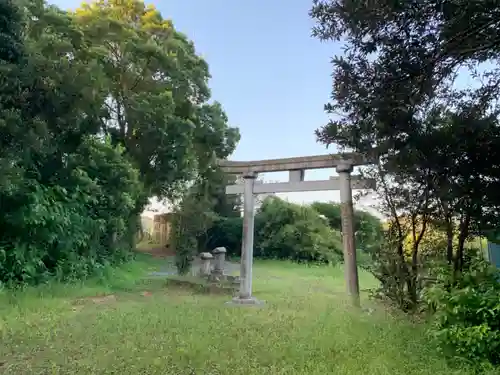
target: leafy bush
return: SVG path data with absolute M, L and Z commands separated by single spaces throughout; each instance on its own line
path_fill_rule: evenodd
M 132 255 L 138 215 L 137 209 L 142 197 L 142 186 L 139 182 L 137 172 L 118 150 L 108 144 L 96 139 L 87 138 L 74 154 L 67 155 L 65 166 L 58 171 L 57 181 L 50 185 L 41 183 L 33 178 L 25 178 L 22 182 L 12 183 L 0 190 L 0 198 L 2 202 L 2 214 L 0 218 L 1 237 L 0 244 L 0 282 L 9 284 L 14 283 L 39 283 L 51 277 L 56 277 L 63 280 L 84 278 L 101 269 L 104 265 L 117 263 L 127 259 Z
M 380 246 L 380 244 L 383 240 L 384 236 L 384 229 L 381 220 L 375 216 L 365 211 L 355 211 L 354 216 L 355 233 L 356 247 L 366 253 L 370 253 Z
M 342 257 L 342 244 L 339 232 L 331 230 L 316 211 L 309 206 L 304 206 L 290 203 L 275 197 L 269 197 L 263 203 L 257 215 L 256 226 L 256 240 L 255 248 L 256 256 L 261 258 L 286 259 L 297 261 L 303 261 L 336 262 Z
M 308 206 L 299 205 L 287 202 L 276 197 L 269 197 L 263 203 L 260 209 L 255 216 L 254 258 L 269 259 L 286 259 L 295 261 L 318 262 L 335 262 L 342 258 L 342 244 L 340 233 L 331 229 L 318 214 L 315 210 Z M 240 256 L 243 222 L 242 217 L 236 218 L 219 218 L 209 230 L 207 248 L 212 249 L 218 246 L 226 246 L 229 256 Z
M 374 296 L 391 303 L 406 312 L 413 311 L 418 311 L 422 309 L 422 292 L 426 285 L 433 281 L 436 268 L 440 269 L 441 265 L 447 261 L 447 234 L 438 224 L 428 221 L 424 227 L 421 220 L 417 219 L 413 222 L 408 218 L 402 216 L 395 220 L 391 220 L 385 224 L 387 229 L 380 241 L 373 244 L 370 251 L 373 261 L 366 267 L 380 282 L 379 287 L 374 292 Z M 469 241 L 464 248 L 462 259 L 465 266 L 481 251 L 475 247 L 473 242 Z M 457 256 L 458 241 L 455 236 L 452 242 L 452 255 Z M 401 229 L 401 234 L 398 228 L 398 223 Z M 416 243 L 415 238 L 420 238 Z
M 211 250 L 217 247 L 222 246 L 226 247 L 227 252 L 226 256 L 239 257 L 241 254 L 241 245 L 242 239 L 243 217 L 229 217 L 231 218 L 221 217 L 216 220 L 211 228 L 207 232 L 207 237 L 208 239 L 204 247 Z M 258 216 L 254 219 L 258 222 Z
M 370 252 L 373 250 L 373 246 L 377 246 L 383 238 L 384 232 L 381 220 L 367 212 L 356 210 L 354 213 L 354 224 L 356 247 L 365 252 Z M 341 231 L 342 227 L 341 214 L 341 208 L 340 204 L 331 202 L 315 202 L 310 206 L 319 213 L 327 218 L 329 226 L 334 230 Z
M 179 274 L 184 275 L 188 273 L 191 268 L 192 262 L 196 254 L 197 248 L 197 232 L 191 231 L 190 225 L 183 218 L 182 213 L 176 212 L 175 218 L 172 224 L 172 242 L 175 249 L 175 264 Z
M 411 298 L 408 287 L 408 283 L 410 279 L 410 264 L 406 258 L 402 259 L 398 252 L 396 245 L 388 242 L 382 242 L 379 247 L 371 252 L 371 260 L 365 268 L 379 281 L 379 287 L 372 291 L 372 296 L 396 306 L 403 311 L 408 312 L 416 307 Z
M 458 277 L 452 274 L 451 268 L 442 266 L 437 273 L 438 280 L 436 284 L 427 288 L 424 293 L 425 299 L 430 309 L 434 311 L 432 328 L 430 332 L 444 353 L 476 363 L 482 363 L 486 362 L 495 365 L 500 365 L 500 272 L 481 257 L 476 257 L 470 263 L 467 269 Z

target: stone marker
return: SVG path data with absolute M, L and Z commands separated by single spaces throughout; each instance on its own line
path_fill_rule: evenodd
M 213 273 L 217 275 L 224 275 L 225 262 L 225 258 L 226 254 L 227 251 L 225 247 L 217 247 L 211 252 L 214 256 L 214 266 Z
M 211 260 L 213 259 L 213 255 L 212 254 L 207 252 L 200 253 L 200 257 L 202 261 L 200 269 L 200 275 L 203 276 L 209 276 L 211 273 Z

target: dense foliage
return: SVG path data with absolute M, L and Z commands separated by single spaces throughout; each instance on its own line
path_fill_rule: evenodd
M 240 200 L 238 196 L 229 196 L 224 193 L 226 185 L 235 182 L 235 177 L 223 173 L 218 167 L 214 166 L 201 171 L 197 178 L 181 198 L 176 208 L 172 225 L 173 230 L 171 240 L 176 253 L 176 264 L 180 273 L 186 273 L 189 269 L 192 261 L 197 253 L 205 251 L 210 244 L 213 230 L 222 219 L 240 218 Z
M 210 92 L 207 83 L 210 76 L 207 63 L 197 55 L 193 43 L 175 29 L 171 21 L 163 18 L 159 11 L 141 1 L 98 0 L 92 3 L 84 4 L 76 12 L 73 17 L 86 41 L 97 49 L 99 54 L 100 80 L 106 100 L 101 107 L 102 115 L 106 118 L 102 131 L 111 135 L 114 142 L 123 145 L 138 167 L 149 193 L 173 198 L 180 193 L 179 183 L 195 180 L 199 171 L 210 167 L 214 155 L 222 159 L 231 154 L 239 137 L 238 129 L 227 126 L 227 118 L 220 104 L 216 102 L 209 104 Z
M 433 326 L 431 333 L 444 353 L 452 357 L 457 355 L 471 362 L 488 363 L 500 365 L 500 272 L 482 259 L 476 258 L 468 266 L 460 279 L 454 280 L 453 275 L 445 268 L 434 270 L 438 277 L 437 282 L 425 291 L 425 299 L 430 308 L 435 312 Z
M 391 218 L 391 246 L 395 257 L 401 260 L 397 266 L 410 298 L 416 303 L 416 280 L 418 276 L 419 247 L 428 223 L 433 222 L 443 227 L 447 235 L 447 243 L 441 254 L 459 273 L 463 266 L 464 246 L 468 238 L 498 225 L 500 201 L 497 186 L 500 176 L 500 127 L 498 123 L 496 95 L 498 89 L 496 60 L 499 56 L 496 43 L 488 44 L 489 37 L 471 38 L 491 29 L 497 21 L 493 16 L 499 7 L 488 1 L 480 7 L 453 1 L 444 6 L 438 1 L 420 2 L 416 1 L 394 2 L 379 5 L 346 1 L 316 1 L 311 13 L 317 22 L 314 35 L 326 40 L 345 40 L 346 54 L 334 58 L 334 101 L 325 107 L 331 114 L 342 114 L 317 132 L 320 141 L 363 152 L 377 151 L 379 162 L 370 172 L 377 178 L 383 211 Z M 469 68 L 483 79 L 479 88 L 458 89 L 455 84 L 457 67 Z M 404 262 L 404 242 L 409 233 L 415 238 L 411 264 Z M 467 33 L 457 33 L 458 41 L 451 35 L 463 26 Z M 478 66 L 487 60 L 491 65 Z
M 433 264 L 446 264 L 452 281 L 458 284 L 481 276 L 467 271 L 466 243 L 469 239 L 498 228 L 500 224 L 500 132 L 499 111 L 500 3 L 493 1 L 472 1 L 450 0 L 363 2 L 344 0 L 315 0 L 311 12 L 316 24 L 314 35 L 321 39 L 344 42 L 344 55 L 333 58 L 333 83 L 332 102 L 325 107 L 333 119 L 316 133 L 320 142 L 378 156 L 378 163 L 364 172 L 376 179 L 382 209 L 390 220 L 385 244 L 376 255 L 378 268 L 374 270 L 382 282 L 381 294 L 392 299 L 403 309 L 415 311 L 421 303 L 422 279 L 432 273 Z M 460 354 L 477 353 L 478 345 L 498 346 L 498 327 L 491 325 L 476 303 L 483 300 L 491 311 L 490 290 L 469 286 L 449 291 L 449 309 L 447 318 L 455 322 L 453 327 L 470 327 L 462 308 L 478 314 L 468 333 L 460 328 L 450 341 Z M 426 235 L 433 227 L 445 234 L 439 245 L 425 243 Z M 459 76 L 476 78 L 475 86 L 460 87 Z M 451 305 L 463 293 L 467 294 L 460 307 Z M 486 336 L 479 340 L 469 335 L 476 329 Z
M 219 103 L 207 104 L 210 95 L 207 85 L 209 75 L 207 65 L 195 52 L 194 46 L 152 7 L 146 7 L 142 1 L 98 1 L 84 5 L 74 13 L 65 12 L 40 0 L 14 1 L 0 1 L 0 176 L 0 284 L 39 283 L 53 277 L 64 279 L 84 278 L 111 264 L 127 260 L 133 253 L 139 216 L 150 194 L 154 193 L 171 198 L 179 196 L 185 185 L 212 167 L 215 157 L 224 158 L 232 152 L 239 137 L 237 129 L 228 126 L 226 117 Z
M 254 257 L 264 259 L 283 259 L 301 262 L 314 262 L 335 263 L 342 259 L 342 245 L 340 232 L 329 227 L 314 209 L 310 206 L 294 204 L 275 197 L 269 197 L 264 200 L 262 205 L 256 213 L 255 220 Z M 210 249 L 220 246 L 226 247 L 230 256 L 239 256 L 241 252 L 242 229 L 243 221 L 241 217 L 227 218 L 222 217 L 217 219 L 208 231 L 208 240 L 205 248 Z
M 356 247 L 362 251 L 369 253 L 373 252 L 380 244 L 383 239 L 384 233 L 384 229 L 381 220 L 366 211 L 355 210 L 354 215 L 354 224 Z M 342 231 L 341 220 L 341 205 L 333 202 L 315 202 L 310 206 L 326 218 L 330 227 L 334 230 L 338 231 Z
M 295 204 L 284 201 L 276 197 L 268 197 L 263 203 L 257 215 L 258 219 L 258 225 L 256 229 L 256 254 L 263 258 L 286 259 L 298 261 L 337 262 L 342 256 L 342 243 L 339 231 L 331 230 L 315 210 L 308 206 Z

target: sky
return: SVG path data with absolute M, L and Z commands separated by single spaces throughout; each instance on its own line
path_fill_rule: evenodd
M 149 1 L 161 11 L 163 17 L 172 20 L 177 30 L 183 32 L 193 41 L 198 52 L 208 62 L 212 78 L 210 82 L 213 98 L 222 104 L 227 114 L 231 125 L 239 127 L 242 138 L 231 160 L 251 160 L 315 155 L 335 152 L 335 148 L 326 149 L 324 145 L 317 143 L 314 131 L 329 121 L 322 107 L 330 100 L 332 81 L 331 77 L 332 69 L 330 61 L 333 56 L 341 54 L 341 45 L 333 42 L 321 42 L 310 35 L 313 23 L 308 14 L 313 0 L 275 1 L 254 0 L 250 1 L 212 0 L 176 0 L 162 1 Z M 339 201 L 339 192 L 308 192 L 284 194 L 289 200 L 302 203 L 318 200 L 325 201 Z M 306 179 L 326 179 L 335 174 L 333 170 L 306 171 Z M 52 0 L 51 2 L 65 9 L 76 9 L 81 2 L 77 0 Z M 287 172 L 263 175 L 266 180 L 287 181 Z M 366 208 L 375 202 L 368 196 L 359 203 Z

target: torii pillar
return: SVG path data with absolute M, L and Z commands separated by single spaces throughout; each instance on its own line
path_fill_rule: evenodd
M 341 164 L 336 167 L 336 170 L 339 175 L 340 188 L 341 214 L 342 235 L 344 256 L 346 289 L 352 300 L 354 306 L 360 306 L 359 279 L 358 274 L 354 227 L 354 213 L 352 196 L 351 173 L 353 170 L 353 166 L 349 164 Z
M 257 302 L 252 296 L 252 273 L 254 238 L 254 225 L 255 213 L 254 215 L 255 205 L 254 186 L 257 175 L 256 173 L 247 173 L 242 176 L 244 180 L 244 192 L 243 215 L 242 245 L 240 271 L 240 288 L 238 298 L 235 302 L 250 304 Z

